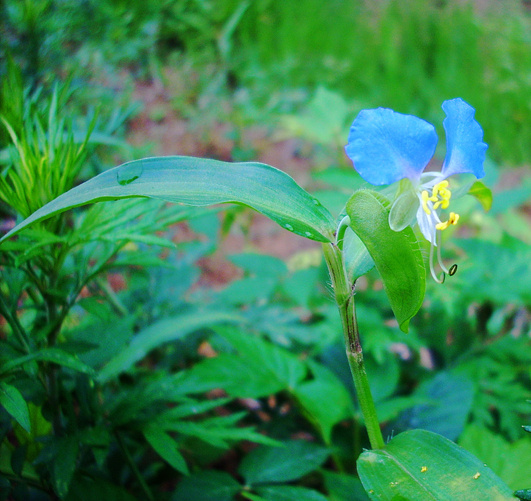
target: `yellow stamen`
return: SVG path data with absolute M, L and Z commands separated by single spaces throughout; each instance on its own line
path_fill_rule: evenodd
M 446 229 L 451 225 L 456 225 L 459 219 L 459 214 L 457 214 L 453 212 L 451 212 L 447 221 L 439 223 L 436 225 L 436 229 L 441 231 Z
M 433 186 L 431 197 L 428 191 L 425 190 L 421 192 L 422 208 L 427 215 L 431 215 L 431 210 L 437 210 L 440 206 L 443 210 L 449 207 L 451 195 L 452 195 L 451 190 L 448 189 L 449 183 L 446 179 Z M 428 202 L 432 202 L 432 207 L 428 206 Z M 445 226 L 437 229 L 444 229 L 448 226 Z
M 437 198 L 440 193 L 440 196 L 444 198 L 444 195 L 441 193 L 444 191 L 448 191 L 445 189 L 449 186 L 449 182 L 447 180 L 443 180 L 435 185 L 434 186 L 432 190 L 432 197 L 433 197 Z

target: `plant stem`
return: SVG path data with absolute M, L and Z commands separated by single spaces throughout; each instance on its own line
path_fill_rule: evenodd
M 19 342 L 24 351 L 29 354 L 31 352 L 29 344 L 27 335 L 24 329 L 21 325 L 17 317 L 15 311 L 12 316 L 7 304 L 3 300 L 2 296 L 0 296 L 0 312 L 4 317 L 12 329 L 14 334 Z
M 117 440 L 119 446 L 121 450 L 124 455 L 127 462 L 132 470 L 135 477 L 139 483 L 142 490 L 143 490 L 144 494 L 149 501 L 154 501 L 153 495 L 137 466 L 135 462 L 128 449 L 124 439 L 119 431 L 115 429 L 114 434 Z
M 355 313 L 353 291 L 346 272 L 342 251 L 334 244 L 323 244 L 323 249 L 333 286 L 335 297 L 342 323 L 347 356 L 356 391 L 368 434 L 370 443 L 372 449 L 381 449 L 385 445 L 379 424 L 373 399 L 365 369 L 363 355 Z

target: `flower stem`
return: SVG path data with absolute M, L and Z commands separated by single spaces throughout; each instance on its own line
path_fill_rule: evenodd
M 382 449 L 385 445 L 379 424 L 374 403 L 365 368 L 355 312 L 353 295 L 350 282 L 347 276 L 342 251 L 334 244 L 323 244 L 323 249 L 333 286 L 336 301 L 341 318 L 348 360 L 356 391 L 368 434 L 370 443 L 372 449 Z

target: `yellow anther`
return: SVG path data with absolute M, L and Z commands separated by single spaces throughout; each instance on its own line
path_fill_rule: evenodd
M 456 225 L 459 219 L 459 214 L 457 214 L 453 212 L 451 212 L 447 221 L 439 223 L 436 225 L 436 229 L 441 231 L 446 229 L 451 225 Z
M 459 219 L 459 214 L 452 212 L 451 211 L 449 218 L 449 224 L 454 225 L 456 225 Z
M 446 179 L 433 186 L 431 196 L 425 189 L 421 194 L 423 211 L 428 215 L 431 215 L 431 211 L 436 210 L 440 207 L 443 209 L 447 209 L 450 203 L 450 199 L 452 195 L 451 190 L 448 189 L 449 183 Z M 441 228 L 436 229 L 445 229 L 444 223 L 440 223 Z M 432 202 L 432 207 L 428 206 L 428 202 Z
M 447 180 L 443 180 L 435 185 L 434 186 L 432 190 L 432 195 L 433 197 L 437 197 L 441 191 L 445 190 L 448 187 L 449 183 Z

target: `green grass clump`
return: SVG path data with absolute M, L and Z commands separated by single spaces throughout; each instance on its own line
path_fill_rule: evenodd
M 529 162 L 531 135 L 531 18 L 513 2 L 504 2 L 496 8 L 492 6 L 481 12 L 470 2 L 436 2 L 391 0 L 375 3 L 304 0 L 299 2 L 258 2 L 243 19 L 236 34 L 238 50 L 237 70 L 244 82 L 256 84 L 258 78 L 266 79 L 268 86 L 313 86 L 324 85 L 358 101 L 361 107 L 384 106 L 403 112 L 416 114 L 440 123 L 440 104 L 443 100 L 459 96 L 474 105 L 495 159 L 514 164 Z

